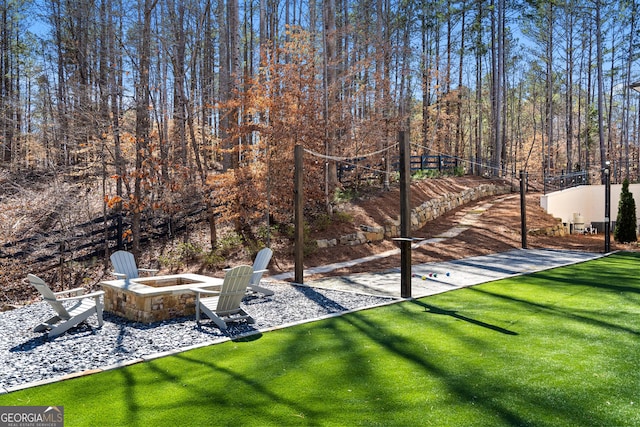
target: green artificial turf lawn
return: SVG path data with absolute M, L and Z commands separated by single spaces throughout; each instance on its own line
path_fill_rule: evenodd
M 512 425 L 553 426 L 640 426 L 640 281 L 636 272 L 640 254 L 622 252 L 602 259 L 369 310 L 258 335 L 248 339 L 211 346 L 141 364 L 0 396 L 0 405 L 64 405 L 66 425 L 118 426 L 291 425 L 384 425 L 489 426 Z

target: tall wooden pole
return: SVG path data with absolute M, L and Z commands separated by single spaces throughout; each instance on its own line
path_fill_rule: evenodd
M 525 171 L 521 170 L 520 173 L 520 199 L 521 221 L 521 234 L 522 248 L 527 250 L 527 236 L 526 213 L 526 184 L 528 175 Z
M 400 172 L 400 231 L 401 235 L 399 240 L 401 249 L 401 298 L 411 298 L 411 246 L 412 240 L 411 235 L 410 179 L 410 157 L 409 138 L 405 131 L 399 131 Z
M 603 171 L 604 176 L 605 192 L 605 206 L 604 241 L 604 253 L 609 253 L 611 249 L 610 240 L 610 236 L 611 232 L 610 227 L 611 222 L 610 213 L 611 196 L 610 179 L 610 161 L 605 161 L 605 167 Z
M 294 256 L 295 267 L 294 282 L 296 283 L 303 284 L 303 260 L 304 238 L 303 197 L 303 147 L 299 144 L 295 146 L 294 153 L 294 221 L 295 225 Z

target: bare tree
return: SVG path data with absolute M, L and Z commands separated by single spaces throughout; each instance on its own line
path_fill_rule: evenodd
M 324 53 L 325 75 L 325 114 L 326 132 L 325 148 L 327 156 L 333 156 L 335 151 L 335 139 L 336 135 L 335 131 L 330 131 L 330 127 L 335 126 L 335 111 L 337 104 L 338 97 L 337 84 L 337 69 L 338 65 L 336 15 L 335 0 L 326 0 L 324 3 L 324 42 L 325 46 Z M 337 167 L 335 161 L 327 160 L 326 179 L 327 196 L 332 188 L 337 184 Z
M 137 255 L 140 251 L 141 216 L 144 206 L 142 183 L 143 172 L 143 160 L 148 154 L 150 127 L 149 107 L 150 101 L 149 73 L 150 69 L 151 45 L 151 19 L 153 10 L 157 4 L 157 0 L 142 0 L 141 19 L 140 23 L 141 31 L 138 49 L 138 73 L 136 85 L 136 110 L 135 143 L 136 148 L 135 163 L 134 191 L 132 205 L 132 250 Z
M 602 173 L 602 181 L 604 184 L 604 175 L 605 163 L 607 160 L 606 146 L 604 132 L 604 84 L 602 38 L 601 3 L 601 0 L 595 0 L 595 14 L 594 19 L 596 31 L 596 44 L 597 88 L 597 105 L 599 134 L 600 162 Z
M 493 122 L 493 139 L 494 137 L 492 156 L 493 175 L 499 175 L 504 172 L 503 156 L 504 154 L 504 128 L 505 76 L 505 48 L 504 44 L 505 36 L 505 7 L 504 0 L 497 0 L 495 22 L 494 40 L 494 49 L 491 51 L 495 53 L 493 64 L 493 85 L 492 90 Z

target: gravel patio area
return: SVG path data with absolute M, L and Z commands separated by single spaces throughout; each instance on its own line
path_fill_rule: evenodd
M 61 379 L 84 372 L 111 368 L 133 363 L 187 349 L 225 341 L 294 324 L 335 316 L 347 312 L 392 303 L 394 298 L 333 290 L 318 289 L 281 282 L 266 282 L 266 286 L 274 290 L 275 296 L 247 296 L 243 303 L 244 309 L 254 317 L 256 324 L 239 323 L 230 325 L 227 331 L 223 332 L 207 319 L 198 326 L 194 316 L 180 318 L 149 324 L 132 322 L 105 312 L 103 328 L 98 328 L 96 317 L 92 316 L 87 322 L 53 339 L 46 338 L 46 334 L 33 332 L 33 327 L 52 315 L 53 311 L 47 303 L 39 302 L 13 310 L 0 313 L 0 365 L 4 367 L 0 373 L 0 392 L 7 392 Z

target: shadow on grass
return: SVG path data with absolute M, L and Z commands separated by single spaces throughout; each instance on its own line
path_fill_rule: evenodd
M 266 383 L 251 376 L 243 375 L 240 369 L 228 368 L 209 360 L 203 360 L 200 358 L 190 357 L 189 353 L 181 353 L 174 356 L 185 363 L 199 368 L 204 366 L 222 376 L 228 378 L 228 383 L 234 385 L 234 388 L 240 388 L 236 385 L 242 384 L 248 387 L 267 401 L 287 406 L 295 413 L 302 413 L 312 417 L 316 415 L 311 407 L 304 405 L 304 402 L 283 397 L 282 395 L 274 392 Z M 210 391 L 204 384 L 201 389 L 195 393 L 195 401 L 190 403 L 197 405 L 199 399 L 201 405 L 210 405 L 209 396 Z M 253 419 L 258 423 L 260 418 L 267 416 L 267 413 L 257 405 L 252 406 L 248 405 L 244 411 L 252 411 L 256 412 Z M 161 369 L 157 369 L 157 373 L 164 376 L 170 381 L 175 381 L 174 377 Z M 188 387 L 194 387 L 193 382 Z M 253 396 L 251 399 L 256 400 Z
M 586 316 L 567 309 L 562 309 L 560 306 L 552 304 L 545 304 L 524 299 L 509 295 L 509 296 L 490 291 L 484 288 L 478 287 L 473 287 L 468 290 L 514 303 L 522 304 L 540 311 L 544 311 L 567 318 L 569 318 L 595 326 L 601 327 L 613 330 L 622 331 L 636 335 L 640 335 L 640 331 L 599 319 Z M 611 289 L 605 286 L 596 286 L 605 289 Z
M 245 336 L 240 337 L 236 338 L 233 338 L 232 341 L 238 343 L 247 343 L 259 340 L 263 337 L 263 334 L 259 332 L 255 332 L 257 333 L 251 333 Z
M 508 425 L 527 425 L 528 421 L 517 413 L 490 396 L 484 397 L 470 386 L 466 376 L 460 376 L 449 369 L 437 357 L 424 352 L 424 347 L 414 339 L 393 332 L 384 321 L 378 322 L 372 320 L 360 312 L 356 312 L 335 320 L 342 320 L 346 321 L 357 330 L 390 352 L 441 380 L 451 392 L 457 396 L 461 402 L 474 402 L 473 405 L 485 407 L 487 412 L 493 414 Z M 517 335 L 510 331 L 458 315 L 454 317 L 510 335 Z M 406 303 L 400 303 L 400 307 L 405 304 L 416 304 L 423 307 L 427 310 L 432 309 L 439 314 L 452 315 L 453 312 L 437 308 L 419 301 L 411 301 Z M 408 325 L 415 325 L 416 320 L 412 313 L 408 310 L 401 308 L 406 313 L 397 317 L 408 317 L 405 320 Z M 502 386 L 495 384 L 491 377 L 487 377 L 486 381 L 491 384 L 491 395 L 502 390 Z M 399 396 L 390 393 L 384 400 L 387 404 Z M 382 395 L 387 390 L 381 389 L 375 389 L 371 391 Z M 353 343 L 345 343 L 345 347 L 353 347 Z M 372 372 L 369 378 L 375 378 L 376 373 Z M 344 340 L 349 339 L 348 335 L 342 334 Z M 397 401 L 396 405 L 403 406 L 403 402 Z M 481 379 L 477 376 L 474 381 L 478 383 Z
M 631 293 L 640 294 L 640 286 L 614 284 L 611 282 L 626 282 L 630 280 L 638 280 L 634 274 L 624 275 L 620 274 L 614 277 L 609 272 L 593 271 L 588 273 L 588 279 L 584 280 L 569 276 L 567 277 L 560 277 L 552 273 L 539 272 L 535 275 L 545 280 L 551 280 L 558 283 L 573 285 L 582 285 L 605 290 L 609 290 L 621 293 Z
M 426 312 L 434 314 L 450 316 L 457 319 L 479 326 L 504 334 L 509 335 L 518 335 L 517 333 L 501 327 L 487 323 L 464 316 L 455 311 L 447 310 L 416 300 L 411 302 L 415 304 L 424 307 Z

